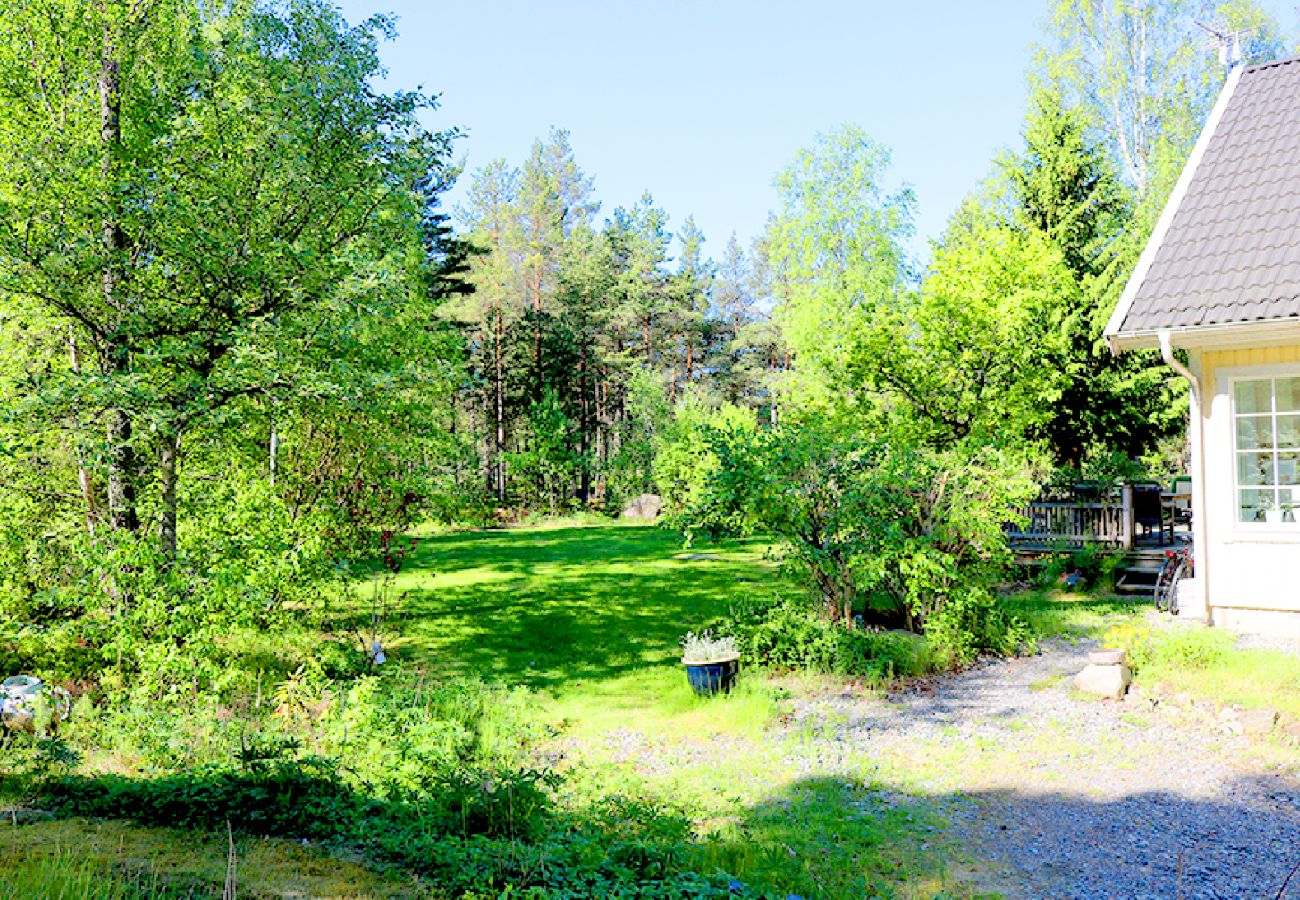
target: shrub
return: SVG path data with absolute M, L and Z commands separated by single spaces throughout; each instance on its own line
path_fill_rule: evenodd
M 744 659 L 757 664 L 790 669 L 886 679 L 924 673 L 930 668 L 930 659 L 925 639 L 901 632 L 875 631 L 831 623 L 811 604 L 802 599 L 779 598 L 745 600 L 733 607 L 728 617 L 728 628 L 736 634 L 738 647 Z
M 739 520 L 752 530 L 769 532 L 784 542 L 786 568 L 818 599 L 826 620 L 847 624 L 872 601 L 883 600 L 910 630 L 936 634 L 935 644 L 949 661 L 960 664 L 981 651 L 1008 652 L 1022 639 L 1023 629 L 998 611 L 988 595 L 1009 560 L 1003 525 L 1014 517 L 1014 508 L 1036 492 L 1029 460 L 991 447 L 961 447 L 940 451 L 866 437 L 851 424 L 817 421 L 790 424 L 768 431 L 713 433 L 711 448 L 719 461 L 705 488 L 684 515 L 688 534 L 734 531 Z
M 1059 553 L 1051 557 L 1041 571 L 1039 577 L 1040 583 L 1049 588 L 1063 587 L 1069 590 L 1083 590 L 1096 589 L 1108 592 L 1113 591 L 1116 571 L 1124 564 L 1124 555 L 1107 551 L 1103 548 L 1091 546 L 1065 553 Z

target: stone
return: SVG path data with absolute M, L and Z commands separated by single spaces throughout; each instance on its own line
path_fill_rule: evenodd
M 649 493 L 640 495 L 629 502 L 622 511 L 622 517 L 626 519 L 633 519 L 652 520 L 658 517 L 662 509 L 662 501 L 661 496 Z
M 1290 738 L 1293 743 L 1300 743 L 1300 721 L 1287 718 L 1283 720 L 1281 724 L 1281 730 Z
M 1238 721 L 1245 733 L 1257 735 L 1272 732 L 1278 720 L 1278 711 L 1267 708 L 1261 709 L 1247 709 L 1240 713 Z
M 1101 666 L 1114 665 L 1122 665 L 1126 663 L 1126 651 L 1121 648 L 1103 648 L 1094 650 L 1089 653 L 1089 662 L 1093 665 Z
M 1125 665 L 1100 665 L 1090 664 L 1075 677 L 1074 686 L 1080 691 L 1111 699 L 1122 699 L 1132 679 L 1131 671 Z

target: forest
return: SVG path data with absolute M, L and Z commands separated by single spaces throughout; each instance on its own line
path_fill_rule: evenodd
M 488 867 L 466 835 L 540 842 L 476 790 L 475 766 L 495 767 L 521 805 L 554 803 L 548 775 L 508 754 L 476 729 L 536 729 L 515 689 L 482 682 L 411 686 L 419 659 L 399 646 L 404 569 L 420 558 L 420 536 L 548 522 L 604 523 L 640 494 L 659 494 L 674 547 L 772 541 L 788 592 L 779 600 L 672 625 L 732 628 L 746 653 L 787 653 L 789 666 L 892 677 L 909 671 L 874 624 L 926 635 L 930 666 L 951 667 L 1022 645 L 1026 628 L 996 598 L 1009 558 L 1003 531 L 1011 509 L 1056 481 L 1176 475 L 1185 464 L 1186 388 L 1150 354 L 1111 355 L 1100 335 L 1226 76 L 1197 21 L 1243 35 L 1246 63 L 1285 57 L 1294 44 L 1255 0 L 1141 2 L 1050 0 L 1029 77 L 1023 123 L 921 258 L 911 251 L 917 204 L 867 123 L 829 127 L 772 176 L 779 202 L 754 243 L 710 247 L 688 210 L 663 210 L 650 191 L 605 210 L 563 126 L 509 158 L 461 172 L 462 132 L 426 93 L 378 89 L 390 17 L 350 23 L 326 0 L 33 0 L 0 12 L 0 675 L 31 674 L 68 688 L 77 711 L 61 738 L 5 737 L 0 790 L 78 811 L 151 809 L 159 822 L 196 825 L 199 813 L 158 812 L 192 765 L 244 755 L 207 784 L 220 822 L 243 817 L 245 778 L 274 780 L 321 818 L 267 819 L 266 834 L 319 834 L 323 819 L 382 821 L 371 855 L 440 878 L 473 858 L 479 883 L 455 885 L 459 897 L 540 883 L 526 867 Z M 594 863 L 565 843 L 563 866 L 606 885 L 538 896 L 592 896 L 630 882 L 665 884 L 663 896 L 691 896 L 686 862 Z M 434 776 L 379 758 L 408 691 L 423 691 L 423 717 L 406 732 Z M 401 855 L 411 815 L 463 841 L 438 866 Z M 369 720 L 335 720 L 311 704 L 330 693 L 376 707 Z M 162 710 L 195 737 L 188 750 L 147 730 Z M 210 703 L 236 719 L 214 731 L 184 717 Z M 349 728 L 372 743 L 325 775 L 316 757 L 345 759 Z M 114 756 L 108 787 L 90 765 L 134 734 L 134 749 Z M 377 673 L 371 643 L 382 636 L 399 665 Z M 815 652 L 790 649 L 795 630 Z

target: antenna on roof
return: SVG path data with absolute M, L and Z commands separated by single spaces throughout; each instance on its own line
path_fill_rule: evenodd
M 1215 24 L 1208 25 L 1199 21 L 1195 21 L 1196 25 L 1212 37 L 1210 48 L 1217 47 L 1220 64 L 1231 70 L 1242 62 L 1241 38 L 1249 32 L 1243 31 L 1228 31 L 1222 26 Z

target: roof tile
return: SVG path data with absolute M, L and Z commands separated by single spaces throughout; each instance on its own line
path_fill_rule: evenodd
M 1119 332 L 1127 332 L 1300 317 L 1300 58 L 1249 68 L 1242 73 L 1150 267 L 1137 289 Z

